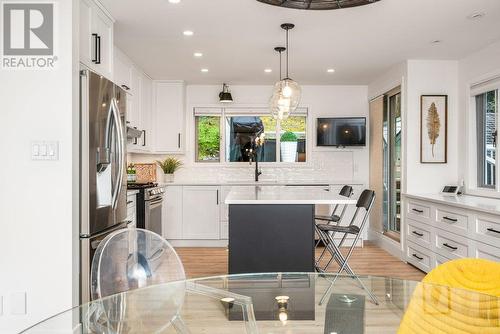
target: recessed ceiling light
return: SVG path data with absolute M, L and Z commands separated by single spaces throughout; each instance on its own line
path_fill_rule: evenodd
M 187 30 L 182 33 L 186 36 L 193 36 L 194 34 L 194 32 L 189 30 Z
M 195 55 L 193 56 L 199 58 L 203 56 L 203 53 L 199 52 L 196 52 L 192 55 Z
M 267 68 L 263 71 L 266 73 L 271 73 L 272 71 L 272 69 L 268 68 Z
M 485 13 L 483 12 L 475 12 L 466 17 L 469 19 L 474 20 L 483 18 L 485 15 Z
M 170 2 L 168 3 L 176 4 L 180 3 L 181 0 L 167 0 Z
M 330 73 L 334 73 L 335 71 L 335 69 L 331 68 L 326 70 L 328 71 L 326 72 Z
M 206 73 L 210 71 L 206 68 L 202 68 L 201 71 L 201 72 Z
M 431 44 L 438 44 L 442 43 L 442 41 L 437 39 L 432 41 L 431 40 Z

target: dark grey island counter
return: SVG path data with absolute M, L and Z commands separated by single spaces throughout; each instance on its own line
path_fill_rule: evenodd
M 249 186 L 245 187 L 233 187 L 224 202 L 229 205 L 229 274 L 277 272 L 314 272 L 314 223 L 315 205 L 356 204 L 355 200 L 346 198 L 334 193 L 313 187 L 294 187 L 282 186 L 270 187 Z

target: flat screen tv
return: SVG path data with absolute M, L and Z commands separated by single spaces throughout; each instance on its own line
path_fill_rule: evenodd
M 366 146 L 366 118 L 362 117 L 355 117 L 351 118 L 317 118 L 317 146 L 332 146 L 337 147 L 360 146 Z

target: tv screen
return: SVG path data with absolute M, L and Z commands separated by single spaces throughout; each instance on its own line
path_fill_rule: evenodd
M 362 117 L 358 117 L 354 118 L 318 118 L 317 123 L 317 146 L 334 146 L 338 147 L 355 146 L 366 146 L 366 118 Z

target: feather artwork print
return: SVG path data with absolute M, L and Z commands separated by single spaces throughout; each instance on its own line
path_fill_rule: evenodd
M 432 149 L 432 157 L 435 157 L 434 150 L 435 145 L 440 132 L 441 124 L 439 114 L 437 110 L 437 108 L 434 102 L 432 102 L 427 114 L 427 127 L 428 135 Z

